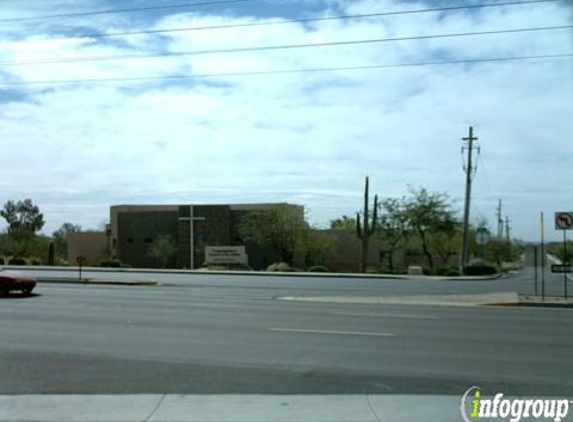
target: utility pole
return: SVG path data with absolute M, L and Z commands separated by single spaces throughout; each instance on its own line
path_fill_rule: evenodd
M 510 220 L 508 216 L 506 216 L 505 219 L 505 224 L 506 240 L 508 244 L 509 244 L 511 240 L 510 233 L 510 224 L 509 226 Z
M 540 222 L 541 244 L 541 283 L 542 299 L 544 302 L 545 296 L 545 276 L 546 256 L 545 251 L 544 230 L 544 214 L 541 210 L 540 217 Z
M 473 136 L 473 127 L 470 126 L 469 131 L 469 136 L 461 139 L 468 144 L 462 147 L 462 153 L 466 148 L 468 151 L 468 159 L 467 166 L 464 166 L 466 177 L 465 205 L 464 209 L 463 232 L 461 261 L 460 266 L 461 272 L 467 265 L 469 252 L 468 248 L 469 244 L 469 226 L 470 212 L 471 190 L 472 180 L 474 176 L 476 168 L 473 164 L 473 150 L 477 149 L 479 154 L 479 147 L 474 147 L 474 141 L 478 141 L 478 138 Z
M 500 198 L 499 200 L 499 204 L 497 210 L 497 218 L 498 222 L 497 235 L 497 240 L 500 242 L 503 236 L 503 229 L 502 208 L 502 199 Z

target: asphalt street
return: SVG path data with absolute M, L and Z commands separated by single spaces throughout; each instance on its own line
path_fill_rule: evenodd
M 297 302 L 275 300 L 279 296 L 419 294 L 532 290 L 533 282 L 531 270 L 499 280 L 481 281 L 398 280 L 241 276 L 203 274 L 185 275 L 153 275 L 169 286 L 138 287 L 40 284 L 32 297 L 14 296 L 0 300 L 0 394 L 114 394 L 151 393 L 202 394 L 208 393 L 295 394 L 461 394 L 472 385 L 516 395 L 573 395 L 573 365 L 571 361 L 573 310 L 496 307 L 449 307 Z M 547 274 L 548 289 L 561 290 L 562 278 Z

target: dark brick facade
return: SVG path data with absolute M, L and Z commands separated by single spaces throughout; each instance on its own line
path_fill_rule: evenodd
M 255 269 L 264 268 L 279 259 L 276 252 L 272 246 L 245 243 L 240 239 L 239 228 L 241 217 L 252 210 L 269 209 L 281 206 L 294 206 L 285 204 L 252 204 L 250 205 L 200 205 L 158 206 L 156 211 L 153 206 L 122 206 L 112 207 L 112 229 L 114 236 L 115 251 L 122 262 L 138 268 L 157 268 L 159 264 L 148 252 L 149 248 L 159 235 L 169 235 L 177 246 L 177 251 L 167 266 L 171 268 L 190 268 L 190 217 L 192 209 L 194 220 L 193 232 L 194 248 L 194 269 L 203 266 L 205 259 L 205 246 L 216 246 L 245 245 L 250 267 Z
M 121 261 L 137 268 L 152 268 L 161 265 L 148 253 L 151 245 L 160 235 L 169 235 L 174 243 L 178 244 L 179 240 L 177 228 L 177 214 L 173 212 L 160 211 L 154 212 L 119 213 L 118 218 L 118 235 L 116 243 L 116 252 Z M 169 267 L 175 267 L 175 255 L 168 264 Z

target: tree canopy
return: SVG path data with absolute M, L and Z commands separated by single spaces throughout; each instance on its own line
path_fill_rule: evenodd
M 405 211 L 406 205 L 406 198 L 384 198 L 379 204 L 379 219 L 377 227 L 377 236 L 383 239 L 387 245 L 387 251 L 388 267 L 392 272 L 394 269 L 393 256 L 395 252 L 406 244 L 409 235 L 408 226 L 408 219 Z
M 8 225 L 8 234 L 18 240 L 33 236 L 37 232 L 42 229 L 45 223 L 43 216 L 38 206 L 34 205 L 31 199 L 26 199 L 22 201 L 15 202 L 12 200 L 7 201 L 4 205 L 4 209 L 0 210 L 0 214 L 6 221 Z
M 305 233 L 309 227 L 299 209 L 288 207 L 274 209 L 254 211 L 247 212 L 241 219 L 239 230 L 240 235 L 244 241 L 265 245 L 270 245 L 275 248 L 281 260 L 292 266 L 295 252 L 304 246 L 306 236 Z
M 435 234 L 440 233 L 450 237 L 454 236 L 459 225 L 454 212 L 451 208 L 449 196 L 444 193 L 430 192 L 423 188 L 417 190 L 411 189 L 408 197 L 406 197 L 404 209 L 405 217 L 408 225 L 411 230 L 418 235 L 421 241 L 422 250 L 428 261 L 431 268 L 434 268 L 434 260 L 431 251 L 430 241 L 432 232 Z
M 354 217 L 350 217 L 346 215 L 344 215 L 341 217 L 330 221 L 330 227 L 331 229 L 342 230 L 356 230 L 356 220 Z
M 54 231 L 52 235 L 55 240 L 65 242 L 67 238 L 67 236 L 74 233 L 78 233 L 82 231 L 82 227 L 69 222 L 65 222 L 55 231 Z
M 160 264 L 162 268 L 166 268 L 169 264 L 169 262 L 173 257 L 177 250 L 177 248 L 170 235 L 159 235 L 151 245 L 148 251 L 148 255 L 156 259 Z

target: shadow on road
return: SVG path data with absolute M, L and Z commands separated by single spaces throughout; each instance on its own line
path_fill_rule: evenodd
M 41 294 L 33 293 L 28 294 L 18 293 L 10 293 L 8 294 L 0 295 L 0 300 L 22 299 L 31 299 L 42 296 Z

